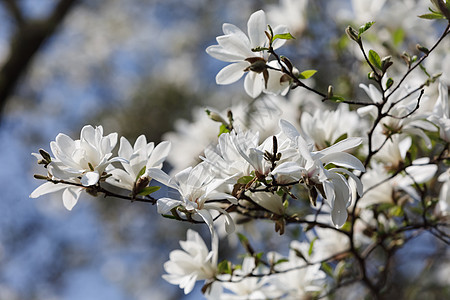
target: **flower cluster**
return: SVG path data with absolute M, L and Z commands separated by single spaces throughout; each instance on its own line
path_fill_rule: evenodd
M 213 57 L 230 63 L 216 75 L 217 84 L 231 84 L 245 75 L 244 86 L 247 94 L 256 99 L 261 93 L 284 95 L 291 89 L 301 87 L 325 101 L 342 102 L 338 108 L 320 103 L 314 106 L 305 106 L 292 122 L 277 116 L 278 131 L 268 133 L 274 126 L 249 126 L 234 120 L 232 110 L 228 114 L 228 121 L 218 113 L 206 111 L 211 120 L 221 123 L 217 140 L 202 150 L 198 163 L 170 174 L 162 167 L 171 149 L 171 142 L 164 141 L 157 145 L 140 135 L 133 146 L 122 136 L 117 158 L 112 155 L 119 136 L 115 133 L 103 136 L 103 127 L 84 126 L 79 141 L 60 133 L 50 145 L 53 156 L 43 150 L 33 154 L 47 170 L 47 175 L 36 177 L 47 181 L 32 192 L 31 198 L 62 190 L 63 205 L 71 211 L 83 191 L 95 196 L 100 193 L 133 201 L 142 201 L 157 204 L 158 213 L 165 217 L 185 222 L 207 224 L 212 243 L 210 249 L 197 232 L 188 229 L 187 240 L 179 242 L 182 250 L 173 250 L 164 266 L 167 273 L 163 278 L 190 293 L 197 281 L 205 280 L 203 291 L 210 299 L 298 299 L 325 297 L 328 291 L 360 279 L 376 295 L 386 282 L 378 278 L 386 275 L 391 255 L 411 238 L 406 233 L 413 229 L 425 229 L 448 243 L 448 236 L 440 228 L 450 213 L 450 179 L 447 162 L 450 132 L 448 86 L 439 81 L 438 94 L 425 94 L 424 88 L 433 84 L 440 76 L 430 76 L 421 64 L 431 51 L 418 47 L 425 55 L 418 59 L 403 55 L 409 70 L 403 75 L 398 74 L 398 85 L 388 74 L 393 63 L 390 56 L 382 58 L 372 49 L 367 57 L 361 37 L 373 24 L 369 22 L 358 30 L 347 27 L 347 33 L 358 45 L 372 71 L 368 77 L 374 84 L 359 84 L 370 99 L 347 100 L 334 94 L 331 85 L 326 94 L 299 81 L 314 75 L 314 69 L 299 73 L 290 60 L 277 54 L 276 50 L 292 37 L 285 26 L 269 27 L 263 10 L 250 15 L 247 26 L 247 34 L 234 25 L 225 23 L 216 44 L 207 48 L 207 53 Z M 298 240 L 290 241 L 288 257 L 274 251 L 263 255 L 254 251 L 247 238 L 239 233 L 239 238 L 247 253 L 241 265 L 225 260 L 218 264 L 220 232 L 232 233 L 244 223 L 251 223 L 259 218 L 273 222 L 276 232 L 283 234 L 289 224 L 297 224 L 306 233 Z M 376 273 L 366 263 L 376 249 L 385 254 L 387 262 L 380 267 L 374 282 L 369 277 Z M 404 83 L 414 68 L 421 66 L 429 77 L 422 83 L 409 82 L 414 88 Z M 152 182 L 169 187 L 169 192 L 157 199 L 149 195 L 160 187 L 148 185 Z M 433 1 L 439 4 L 439 12 L 431 11 L 440 18 L 446 18 L 448 5 L 441 1 Z M 261 111 L 266 98 L 259 98 L 254 110 Z M 191 145 L 182 147 L 188 138 L 176 143 L 181 150 L 192 149 Z M 450 33 L 450 24 L 433 49 Z M 111 192 L 110 185 L 124 192 Z
M 170 150 L 170 143 L 164 141 L 155 147 L 153 142 L 147 144 L 145 136 L 139 136 L 133 148 L 127 139 L 121 137 L 118 157 L 112 157 L 112 152 L 117 142 L 118 133 L 112 133 L 103 137 L 103 126 L 94 127 L 87 125 L 81 131 L 80 140 L 74 140 L 61 132 L 50 145 L 54 157 L 44 150 L 32 154 L 47 168 L 47 175 L 40 177 L 48 181 L 32 191 L 30 198 L 36 198 L 42 195 L 59 191 L 63 191 L 62 198 L 65 207 L 70 210 L 74 207 L 83 190 L 94 194 L 101 190 L 100 183 L 105 181 L 120 188 L 128 190 L 132 193 L 132 198 L 139 194 L 149 195 L 147 187 L 151 191 L 155 190 L 147 186 L 151 180 L 148 170 L 155 168 L 160 169 Z M 111 164 L 115 162 L 120 162 L 123 168 L 116 168 Z
M 289 88 L 290 83 L 290 79 L 281 72 L 279 62 L 275 61 L 268 62 L 270 54 L 269 49 L 276 50 L 285 43 L 285 39 L 273 39 L 280 35 L 288 33 L 288 28 L 282 24 L 272 29 L 270 35 L 266 31 L 268 29 L 265 12 L 261 10 L 252 14 L 249 19 L 247 25 L 248 36 L 240 29 L 234 25 L 227 23 L 223 24 L 223 31 L 224 35 L 217 37 L 218 45 L 214 45 L 207 48 L 206 52 L 213 57 L 231 64 L 223 68 L 216 76 L 216 83 L 224 85 L 234 83 L 247 73 L 244 83 L 245 90 L 249 96 L 254 98 L 260 95 L 262 91 L 267 93 L 282 94 L 286 94 Z

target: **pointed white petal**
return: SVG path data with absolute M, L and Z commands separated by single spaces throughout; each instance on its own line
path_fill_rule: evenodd
M 59 191 L 65 188 L 67 188 L 67 185 L 61 184 L 55 184 L 51 182 L 45 182 L 34 190 L 30 195 L 29 197 L 32 198 L 36 198 L 46 194 Z
M 65 208 L 70 211 L 74 207 L 77 202 L 82 191 L 82 188 L 78 187 L 69 187 L 65 189 L 63 193 L 63 203 Z
M 264 33 L 264 32 L 267 28 L 266 29 L 267 26 L 266 19 L 264 11 L 260 10 L 251 15 L 249 19 L 247 24 L 249 37 L 251 46 L 253 48 L 255 48 L 259 46 L 264 46 L 267 38 Z
M 168 198 L 161 198 L 157 200 L 157 209 L 158 213 L 162 214 L 166 214 L 167 213 L 173 208 L 182 204 L 182 202 L 181 201 Z
M 98 181 L 100 177 L 99 173 L 97 172 L 88 172 L 84 174 L 81 179 L 81 182 L 83 186 L 90 186 L 95 185 Z
M 261 93 L 263 89 L 264 85 L 262 74 L 260 74 L 250 71 L 245 78 L 244 83 L 244 87 L 247 94 L 253 98 L 254 98 L 258 97 Z
M 250 65 L 248 62 L 244 61 L 240 61 L 240 62 L 233 63 L 227 66 L 220 70 L 218 74 L 216 76 L 216 83 L 221 85 L 225 85 L 233 83 L 237 81 L 243 76 L 245 72 L 243 71 Z

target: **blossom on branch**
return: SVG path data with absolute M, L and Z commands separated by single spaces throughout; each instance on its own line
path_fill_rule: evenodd
M 264 11 L 260 10 L 251 15 L 247 24 L 248 36 L 240 29 L 235 25 L 227 23 L 223 24 L 223 35 L 216 38 L 218 45 L 209 46 L 205 51 L 211 56 L 219 60 L 232 63 L 225 67 L 217 74 L 216 79 L 217 84 L 225 85 L 233 83 L 240 79 L 247 72 L 244 83 L 245 90 L 249 96 L 256 98 L 267 87 L 265 77 L 270 79 L 266 64 L 270 55 L 266 50 L 256 51 L 257 48 L 267 48 L 270 44 L 265 32 L 268 28 Z M 288 32 L 287 27 L 283 25 L 279 25 L 273 29 L 274 35 Z M 277 49 L 285 43 L 285 39 L 276 39 L 272 45 L 273 49 Z M 279 81 L 279 84 L 284 86 L 280 88 L 272 83 L 271 86 L 274 92 L 281 92 L 285 90 L 284 85 L 284 81 Z
M 69 210 L 76 204 L 83 188 L 97 184 L 102 177 L 107 166 L 113 162 L 118 161 L 125 161 L 120 157 L 111 158 L 113 149 L 117 141 L 117 133 L 112 133 L 103 137 L 103 130 L 102 126 L 94 127 L 87 125 L 82 128 L 79 140 L 74 140 L 62 133 L 58 134 L 55 140 L 50 143 L 51 150 L 54 156 L 50 160 L 47 166 L 48 174 L 48 178 L 55 181 L 63 180 L 76 185 L 57 184 L 48 181 L 33 191 L 29 197 L 36 198 L 42 195 L 63 190 L 63 202 L 65 207 Z
M 226 219 L 226 229 L 228 233 L 234 232 L 234 222 L 221 203 L 213 202 L 207 202 L 211 200 L 224 200 L 229 203 L 237 203 L 235 198 L 229 194 L 217 191 L 220 186 L 226 183 L 226 179 L 215 179 L 210 173 L 206 164 L 201 163 L 193 168 L 189 167 L 182 171 L 171 177 L 161 170 L 157 168 L 152 168 L 148 170 L 149 176 L 156 180 L 177 191 L 178 195 L 174 198 L 165 197 L 158 199 L 157 204 L 158 213 L 163 214 L 167 214 L 173 209 L 179 206 L 183 208 L 180 212 L 194 215 L 192 217 L 200 216 L 208 226 L 212 235 L 214 236 L 213 217 L 210 211 L 216 211 L 224 215 Z
M 113 175 L 107 179 L 107 182 L 122 188 L 132 191 L 134 196 L 143 190 L 147 186 L 151 179 L 147 171 L 151 168 L 157 168 L 161 169 L 163 164 L 169 153 L 171 146 L 170 142 L 165 141 L 155 146 L 153 142 L 148 143 L 144 135 L 140 135 L 137 139 L 133 147 L 125 137 L 121 137 L 118 155 L 127 161 L 121 161 L 122 169 L 114 168 L 112 165 L 108 166 L 108 173 Z
M 218 238 L 212 238 L 212 242 L 211 251 L 209 251 L 205 243 L 198 233 L 188 228 L 186 241 L 179 241 L 180 245 L 183 250 L 174 250 L 170 252 L 170 260 L 164 264 L 164 269 L 168 274 L 162 275 L 162 278 L 172 284 L 177 285 L 184 290 L 184 293 L 187 294 L 191 292 L 197 280 L 204 280 L 206 281 L 214 279 L 217 272 L 218 246 Z

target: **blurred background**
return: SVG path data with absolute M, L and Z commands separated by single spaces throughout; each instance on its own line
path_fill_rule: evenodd
M 161 218 L 152 205 L 84 195 L 71 212 L 65 210 L 60 197 L 45 196 L 30 200 L 29 195 L 40 183 L 31 175 L 43 172 L 31 154 L 41 148 L 50 151 L 49 144 L 61 131 L 76 139 L 85 124 L 102 125 L 105 133 L 116 132 L 133 142 L 141 134 L 145 134 L 148 140 L 158 142 L 162 139 L 172 139 L 176 149 L 166 169 L 180 169 L 194 163 L 201 151 L 210 141 L 204 137 L 206 128 L 195 124 L 206 117 L 203 110 L 206 105 L 220 111 L 230 107 L 241 107 L 244 112 L 251 111 L 254 100 L 245 94 L 242 82 L 228 86 L 216 86 L 214 76 L 226 64 L 209 57 L 205 52 L 206 47 L 216 43 L 215 37 L 222 34 L 222 22 L 232 23 L 246 31 L 246 23 L 251 13 L 259 9 L 266 10 L 270 24 L 287 23 L 296 39 L 282 50 L 301 70 L 319 69 L 315 87 L 324 91 L 330 82 L 340 94 L 352 98 L 361 96 L 359 88 L 361 64 L 344 35 L 344 29 L 350 22 L 357 26 L 380 17 L 380 28 L 384 28 L 384 40 L 391 49 L 413 49 L 418 39 L 436 31 L 427 21 L 419 21 L 421 30 L 414 37 L 404 34 L 412 23 L 403 18 L 404 23 L 382 22 L 389 16 L 373 3 L 373 10 L 360 9 L 354 1 L 338 0 L 328 1 L 212 0 L 89 0 L 0 0 L 0 154 L 2 165 L 0 176 L 0 299 L 14 300 L 19 299 L 182 299 L 182 290 L 162 280 L 163 266 L 171 250 L 179 247 L 178 240 L 185 240 L 186 225 Z M 290 119 L 297 119 L 301 106 L 317 99 L 313 95 L 303 94 L 296 103 L 296 110 L 290 112 Z M 426 10 L 429 1 L 396 1 L 408 4 L 411 16 L 416 20 L 416 10 Z M 282 115 L 286 99 L 268 101 L 268 113 L 275 111 Z M 274 246 L 296 235 L 288 232 L 285 237 L 272 236 L 267 245 Z M 209 136 L 217 136 L 218 124 L 208 123 L 212 129 Z M 185 299 L 198 299 L 200 285 L 195 293 Z M 199 231 L 207 228 L 190 226 Z

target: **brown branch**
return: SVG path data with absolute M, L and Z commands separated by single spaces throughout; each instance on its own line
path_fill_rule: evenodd
M 30 20 L 18 22 L 19 25 L 15 34 L 11 39 L 10 44 L 10 54 L 0 71 L 0 122 L 6 103 L 15 90 L 21 79 L 26 73 L 31 63 L 33 58 L 48 38 L 52 36 L 74 5 L 79 0 L 60 0 L 48 18 L 44 19 Z M 13 5 L 15 1 L 7 1 L 8 6 L 17 21 L 22 18 L 17 7 Z

